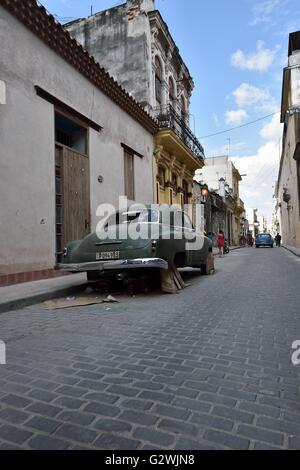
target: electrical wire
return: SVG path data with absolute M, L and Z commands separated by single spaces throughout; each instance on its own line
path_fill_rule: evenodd
M 279 111 L 272 113 L 264 116 L 257 119 L 241 125 L 225 130 L 221 131 L 211 134 L 204 136 L 199 137 L 199 139 L 203 139 L 211 137 L 225 133 L 230 132 L 230 131 L 244 127 L 260 121 L 267 118 L 275 115 L 281 112 Z

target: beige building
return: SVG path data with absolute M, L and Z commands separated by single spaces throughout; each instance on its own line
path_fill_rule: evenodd
M 156 121 L 80 46 L 74 42 L 60 24 L 33 0 L 2 0 L 0 4 L 0 148 L 0 284 L 30 280 L 55 275 L 54 266 L 61 258 L 64 246 L 68 241 L 82 238 L 95 228 L 100 219 L 97 209 L 100 204 L 109 203 L 118 207 L 119 197 L 125 195 L 132 201 L 151 203 L 153 199 L 153 135 L 159 130 Z
M 282 242 L 287 245 L 295 247 L 300 247 L 300 31 L 289 34 L 288 65 L 284 70 L 283 77 L 281 113 L 281 122 L 284 123 L 282 150 L 278 177 L 275 195 L 277 199 L 277 204 L 275 209 L 276 219 L 276 225 L 281 233 L 282 237 Z
M 241 225 L 241 216 L 245 209 L 243 201 L 239 198 L 239 184 L 242 178 L 238 170 L 228 156 L 218 156 L 205 159 L 205 166 L 200 170 L 196 171 L 195 179 L 199 182 L 201 181 L 207 184 L 209 189 L 217 192 L 226 200 L 227 204 L 226 230 L 231 244 L 234 245 L 239 245 L 241 236 L 243 235 Z

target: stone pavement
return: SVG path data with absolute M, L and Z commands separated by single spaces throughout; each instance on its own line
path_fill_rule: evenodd
M 71 294 L 75 287 L 75 289 L 86 284 L 86 273 L 78 273 L 60 277 L 16 284 L 9 286 L 0 287 L 0 313 L 19 308 L 21 308 L 56 297 L 65 296 Z M 231 251 L 242 247 L 236 246 L 230 246 Z M 218 254 L 218 248 L 213 248 L 214 255 Z
M 299 307 L 300 303 L 299 277 L 300 273 L 300 260 L 284 249 L 236 250 L 223 259 L 216 258 L 216 273 L 212 276 L 200 276 L 195 272 L 183 274 L 191 285 L 177 295 L 152 294 L 123 299 L 119 304 L 100 305 L 49 312 L 40 304 L 0 315 L 0 338 L 7 343 L 7 365 L 0 365 L 0 449 L 192 449 L 287 449 L 300 448 L 300 395 L 299 390 L 300 368 L 291 364 L 292 342 L 300 337 Z

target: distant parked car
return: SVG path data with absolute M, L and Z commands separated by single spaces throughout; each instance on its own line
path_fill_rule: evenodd
M 255 239 L 255 244 L 256 248 L 260 247 L 261 246 L 268 246 L 272 248 L 273 248 L 274 244 L 274 240 L 272 236 L 268 233 L 260 233 L 262 234 L 258 234 Z
M 58 265 L 57 269 L 73 272 L 87 272 L 87 280 L 94 280 L 107 271 L 118 273 L 128 269 L 151 268 L 161 268 L 166 269 L 174 263 L 177 267 L 184 267 L 189 266 L 201 268 L 201 272 L 206 274 L 209 254 L 212 250 L 212 241 L 207 237 L 196 232 L 187 213 L 177 206 L 170 206 L 166 204 L 156 205 L 158 204 L 131 208 L 114 213 L 98 228 L 97 233 L 93 233 L 81 240 L 70 242 L 64 250 L 63 263 Z M 147 236 L 134 238 L 129 233 L 137 233 L 142 230 Z

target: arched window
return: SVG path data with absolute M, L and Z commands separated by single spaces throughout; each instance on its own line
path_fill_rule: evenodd
M 181 96 L 181 117 L 184 122 L 185 123 L 186 123 L 187 115 L 186 103 L 184 98 L 185 97 Z
M 161 63 L 158 57 L 156 57 L 155 60 L 155 91 L 157 106 L 160 106 L 162 101 L 162 68 Z
M 175 91 L 174 82 L 172 78 L 170 76 L 169 80 L 169 84 L 168 82 L 169 88 L 169 104 L 174 107 L 175 97 Z

